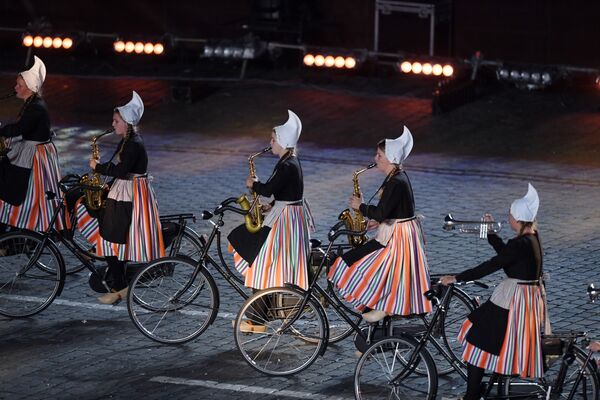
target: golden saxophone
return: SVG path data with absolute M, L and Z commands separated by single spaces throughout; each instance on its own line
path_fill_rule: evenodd
M 354 210 L 354 218 L 350 210 L 351 209 L 346 209 L 339 215 L 338 219 L 344 222 L 347 229 L 354 231 L 363 231 L 366 227 L 366 221 L 360 210 Z M 361 194 L 358 176 L 362 173 L 376 166 L 377 164 L 373 163 L 362 169 L 358 170 L 353 173 L 353 196 L 360 198 Z M 354 247 L 357 247 L 369 240 L 365 234 L 360 236 L 348 236 L 349 243 Z
M 253 198 L 252 203 L 247 198 L 246 194 L 242 194 L 235 202 L 243 209 L 249 212 L 244 217 L 246 229 L 251 233 L 256 233 L 261 229 L 263 221 L 263 217 L 258 194 L 250 189 L 250 194 Z M 271 147 L 266 147 L 259 152 L 250 156 L 248 159 L 249 167 L 249 174 L 253 179 L 256 178 L 256 171 L 254 163 L 254 158 L 271 150 Z
M 97 210 L 104 206 L 103 190 L 84 189 L 85 201 L 87 207 L 92 210 Z M 98 188 L 103 188 L 104 184 L 101 180 L 99 173 L 93 171 L 88 174 L 83 176 L 80 180 L 80 184 L 88 186 L 92 186 Z M 97 141 L 104 136 L 113 133 L 115 129 L 111 129 L 107 130 L 100 134 L 93 137 L 91 145 L 92 150 L 91 154 L 91 158 L 97 160 L 99 157 L 99 148 Z
M 9 150 L 10 150 L 9 146 L 7 142 L 7 138 L 0 136 L 0 160 L 4 157 L 5 157 Z M 0 100 L 3 100 L 11 98 L 15 96 L 17 92 L 12 92 L 10 93 L 0 97 Z

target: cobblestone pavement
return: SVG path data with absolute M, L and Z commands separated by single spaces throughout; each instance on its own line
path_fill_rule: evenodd
M 63 295 L 44 312 L 26 320 L 0 320 L 2 363 L 0 367 L 1 396 L 8 399 L 43 398 L 176 398 L 352 398 L 352 374 L 357 359 L 350 339 L 331 347 L 310 368 L 294 377 L 274 378 L 264 376 L 247 366 L 235 349 L 230 322 L 241 304 L 241 298 L 217 277 L 221 298 L 221 311 L 213 326 L 193 342 L 179 346 L 158 345 L 143 336 L 132 326 L 124 306 L 99 306 L 87 285 L 85 272 L 69 277 Z M 524 193 L 527 181 L 535 183 L 541 198 L 539 221 L 546 252 L 545 265 L 551 277 L 547 286 L 555 329 L 598 330 L 598 310 L 587 304 L 584 291 L 587 283 L 595 279 L 599 244 L 598 211 L 594 205 L 600 194 L 600 170 L 571 170 L 543 163 L 507 162 L 492 171 L 481 170 L 477 159 L 468 160 L 423 154 L 415 152 L 406 164 L 414 187 L 419 212 L 425 216 L 424 226 L 427 234 L 427 252 L 432 273 L 458 271 L 490 256 L 493 250 L 482 240 L 444 233 L 441 229 L 442 217 L 451 210 L 457 218 L 474 218 L 486 210 L 504 219 L 510 201 Z M 240 137 L 224 149 L 219 140 L 182 135 L 168 138 L 149 132 L 144 135 L 149 148 L 154 185 L 159 197 L 161 213 L 170 213 L 211 209 L 222 199 L 243 192 L 242 182 L 247 173 L 246 156 L 264 145 L 265 141 Z M 311 202 L 317 221 L 316 237 L 323 238 L 328 227 L 332 224 L 351 189 L 350 172 L 370 162 L 372 150 L 326 149 L 306 144 L 300 148 L 306 183 L 306 196 Z M 83 171 L 90 131 L 78 132 L 77 139 L 72 139 L 73 130 L 60 130 L 58 142 L 65 172 Z M 372 193 L 383 178 L 376 172 L 362 174 L 361 185 L 365 193 Z M 268 174 L 275 162 L 274 157 L 262 157 L 255 162 L 260 177 Z M 441 380 L 443 394 L 460 393 L 461 382 Z M 198 222 L 194 228 L 202 232 L 208 231 L 207 223 Z M 231 219 L 226 230 L 241 221 Z
M 87 272 L 68 277 L 62 296 L 42 313 L 24 320 L 0 319 L 0 399 L 106 399 L 110 398 L 179 399 L 353 399 L 353 374 L 357 359 L 351 338 L 332 346 L 311 367 L 295 376 L 274 378 L 260 374 L 245 363 L 235 347 L 231 324 L 243 300 L 219 276 L 215 276 L 221 296 L 219 315 L 213 325 L 195 341 L 179 346 L 160 345 L 145 338 L 131 323 L 125 305 L 101 306 L 87 284 Z M 600 338 L 600 310 L 586 300 L 586 284 L 598 279 L 597 264 L 600 248 L 600 212 L 596 204 L 600 196 L 600 169 L 540 162 L 452 156 L 420 153 L 417 141 L 406 166 L 413 184 L 418 212 L 425 216 L 424 227 L 427 237 L 427 255 L 432 273 L 458 272 L 490 257 L 494 253 L 486 241 L 441 231 L 443 217 L 450 211 L 458 219 L 474 219 L 489 211 L 501 220 L 506 220 L 510 202 L 526 192 L 527 182 L 532 182 L 540 193 L 541 204 L 538 216 L 545 254 L 551 320 L 555 329 L 585 330 Z M 149 129 L 143 135 L 149 151 L 150 167 L 161 213 L 194 212 L 214 208 L 222 199 L 243 193 L 243 180 L 248 172 L 246 157 L 268 143 L 268 130 L 263 137 L 204 135 L 182 132 L 169 133 Z M 311 203 L 317 224 L 315 237 L 323 239 L 352 191 L 351 173 L 371 161 L 375 149 L 335 148 L 301 141 L 300 154 L 305 176 L 305 196 Z M 98 131 L 64 125 L 59 129 L 56 142 L 60 150 L 63 173 L 87 171 L 90 137 Z M 463 391 L 463 382 L 456 376 L 440 378 L 439 396 L 457 396 Z M 370 171 L 361 175 L 361 186 L 365 195 L 374 193 L 383 178 L 378 172 Z M 271 155 L 256 159 L 258 176 L 266 179 L 276 161 Z M 226 221 L 225 232 L 241 223 L 241 218 L 231 217 Z M 199 219 L 192 227 L 206 233 L 211 226 Z M 105 157 L 114 145 L 114 139 L 101 142 Z M 492 290 L 469 290 L 472 295 L 487 296 Z M 486 283 L 498 283 L 501 273 L 486 278 Z M 512 236 L 508 228 L 500 233 L 505 238 Z

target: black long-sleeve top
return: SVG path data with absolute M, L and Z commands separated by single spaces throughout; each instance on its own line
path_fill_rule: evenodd
M 494 234 L 488 234 L 488 241 L 496 251 L 497 255 L 475 267 L 462 272 L 455 277 L 459 281 L 467 281 L 479 279 L 501 269 L 503 269 L 506 274 L 509 278 L 524 280 L 538 280 L 542 273 L 542 256 L 540 243 L 537 233 L 536 234 L 524 235 L 511 239 L 505 244 L 500 237 Z
M 359 210 L 366 217 L 381 222 L 387 219 L 402 219 L 414 217 L 415 211 L 415 207 L 413 193 L 411 185 L 407 175 L 404 171 L 400 171 L 386 182 L 383 187 L 382 195 L 377 206 L 361 204 Z
M 303 176 L 301 167 L 297 156 L 283 157 L 278 161 L 270 178 L 265 183 L 255 182 L 252 187 L 253 191 L 262 196 L 268 197 L 273 196 L 275 200 L 282 201 L 298 201 L 303 199 Z
M 26 105 L 21 116 L 17 122 L 0 127 L 0 136 L 7 137 L 23 136 L 23 140 L 28 140 L 40 142 L 45 142 L 51 139 L 50 120 L 46 103 L 42 98 L 35 96 L 28 105 Z
M 143 174 L 147 172 L 148 156 L 143 141 L 139 135 L 134 135 L 127 140 L 125 139 L 121 140 L 113 157 L 115 157 L 122 145 L 124 145 L 120 155 L 120 161 L 116 165 L 110 161 L 109 162 L 95 165 L 95 171 L 103 175 L 123 179 L 127 178 L 127 175 L 131 173 L 139 174 Z

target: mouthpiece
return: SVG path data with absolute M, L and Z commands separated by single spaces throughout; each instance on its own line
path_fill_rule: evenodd
M 370 169 L 371 169 L 375 167 L 376 165 L 376 163 L 372 163 L 370 164 L 365 168 Z

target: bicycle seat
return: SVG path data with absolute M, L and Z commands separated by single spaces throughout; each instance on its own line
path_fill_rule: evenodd
M 310 241 L 310 248 L 313 249 L 318 247 L 321 246 L 322 242 L 320 240 L 311 238 Z

